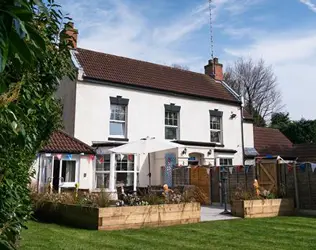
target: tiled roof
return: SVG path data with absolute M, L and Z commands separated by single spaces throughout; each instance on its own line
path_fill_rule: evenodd
M 84 49 L 78 48 L 75 54 L 78 61 L 84 72 L 84 78 L 88 78 L 96 80 L 107 81 L 137 87 L 147 88 L 176 93 L 194 96 L 228 101 L 237 103 L 239 102 L 227 89 L 221 82 L 216 81 L 209 76 L 204 74 L 189 71 L 161 65 L 113 55 Z
M 294 147 L 294 151 L 296 156 L 298 156 L 298 161 L 307 161 L 316 162 L 316 144 L 310 144 L 306 143 L 304 144 L 295 144 Z
M 271 128 L 259 127 L 255 127 L 254 125 L 254 144 L 255 148 L 261 156 L 262 155 L 270 155 L 291 156 L 295 156 L 293 152 L 293 145 L 292 143 L 280 130 Z
M 243 109 L 243 118 L 246 120 L 251 120 L 252 121 L 253 120 L 253 116 L 245 109 Z
M 43 148 L 40 152 L 55 153 L 71 153 L 78 154 L 82 153 L 89 154 L 95 154 L 94 149 L 81 141 L 71 136 L 64 132 L 59 130 L 60 131 L 55 131 L 51 136 L 47 144 Z

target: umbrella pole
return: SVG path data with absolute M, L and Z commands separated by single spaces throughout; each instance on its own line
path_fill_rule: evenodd
M 149 190 L 151 190 L 151 174 L 150 159 L 150 153 L 148 153 L 148 169 L 149 171 L 148 175 L 149 179 Z

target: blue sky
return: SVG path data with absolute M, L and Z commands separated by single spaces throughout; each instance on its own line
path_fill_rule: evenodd
M 292 118 L 297 119 L 304 117 L 308 119 L 315 119 L 316 94 L 316 82 L 315 78 L 316 66 L 316 0 L 213 0 L 215 54 L 224 65 L 228 65 L 239 57 L 263 58 L 267 64 L 271 64 L 278 79 L 279 87 L 282 93 L 282 100 L 285 106 L 283 111 L 289 111 Z M 208 0 L 63 0 L 59 0 L 65 12 L 69 13 L 79 31 L 78 46 L 80 47 L 148 61 L 163 64 L 170 65 L 174 63 L 188 66 L 192 71 L 203 72 L 203 67 L 210 58 L 210 40 L 208 6 Z

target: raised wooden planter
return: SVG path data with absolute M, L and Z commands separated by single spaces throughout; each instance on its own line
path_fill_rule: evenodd
M 94 208 L 71 205 L 59 204 L 59 205 L 47 203 L 35 213 L 35 217 L 43 221 L 66 225 L 80 228 L 104 230 L 115 230 L 148 227 L 166 226 L 179 224 L 196 223 L 200 221 L 200 203 L 194 203 L 170 204 L 159 205 L 120 207 Z
M 98 208 L 78 206 L 77 205 L 59 204 L 55 204 L 48 202 L 41 207 L 36 210 L 34 214 L 34 217 L 39 220 L 45 222 L 54 223 L 78 228 L 98 230 L 98 220 L 99 210 Z
M 196 223 L 200 221 L 200 203 L 183 203 L 181 204 L 169 204 L 159 205 L 141 206 L 125 207 L 121 207 L 99 208 L 99 230 L 108 230 L 123 229 L 132 228 L 149 227 L 166 226 L 179 224 Z
M 245 200 L 243 201 L 233 200 L 231 209 L 232 215 L 244 218 L 249 218 L 272 217 L 279 216 L 294 215 L 294 203 L 293 199 L 263 199 L 261 200 Z

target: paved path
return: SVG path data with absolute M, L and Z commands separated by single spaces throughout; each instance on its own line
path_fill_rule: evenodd
M 238 219 L 238 217 L 235 217 L 231 215 L 223 215 L 220 213 L 224 211 L 224 207 L 222 207 L 218 205 L 213 205 L 215 206 L 202 206 L 201 209 L 201 221 L 206 221 L 223 220 L 234 219 Z M 228 210 L 230 211 L 230 207 Z

